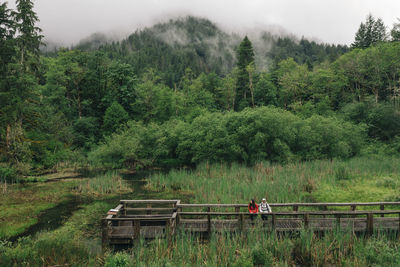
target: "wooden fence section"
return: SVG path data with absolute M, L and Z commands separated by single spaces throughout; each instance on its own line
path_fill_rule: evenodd
M 263 231 L 291 232 L 303 229 L 309 229 L 315 231 L 328 231 L 346 229 L 355 232 L 364 232 L 370 236 L 376 231 L 400 231 L 400 202 L 339 203 L 278 203 L 270 204 L 273 212 L 268 214 L 267 220 L 261 220 L 259 215 L 251 221 L 250 215 L 247 211 L 247 204 L 183 204 L 178 200 L 121 200 L 119 205 L 115 208 L 114 212 L 102 220 L 102 228 L 103 247 L 110 245 L 129 245 L 142 238 L 166 237 L 169 241 L 178 229 L 188 232 L 203 233 L 210 234 L 217 231 L 228 231 L 235 232 L 244 231 L 251 228 L 259 228 Z M 343 207 L 350 207 L 344 211 Z M 363 210 L 356 209 L 361 206 Z M 376 208 L 366 210 L 366 208 Z

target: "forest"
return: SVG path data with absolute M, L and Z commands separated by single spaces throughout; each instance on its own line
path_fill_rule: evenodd
M 105 41 L 101 36 L 95 35 L 70 48 L 46 49 L 41 29 L 37 25 L 39 19 L 30 0 L 18 0 L 16 10 L 10 9 L 6 3 L 0 4 L 0 184 L 3 195 L 0 201 L 2 210 L 12 198 L 19 199 L 25 189 L 53 195 L 47 204 L 42 199 L 33 216 L 66 200 L 71 188 L 77 193 L 85 195 L 98 214 L 102 214 L 121 194 L 130 192 L 118 171 L 135 172 L 146 170 L 197 169 L 200 173 L 205 164 L 226 164 L 228 174 L 230 166 L 253 169 L 261 163 L 292 168 L 296 164 L 323 164 L 334 161 L 334 168 L 345 168 L 348 161 L 359 167 L 363 158 L 370 160 L 371 166 L 381 161 L 396 165 L 400 152 L 400 22 L 389 29 L 381 19 L 370 15 L 361 23 L 351 46 L 326 44 L 286 35 L 279 36 L 266 32 L 244 35 L 226 33 L 208 19 L 189 16 L 171 20 L 136 31 L 123 40 Z M 38 220 L 14 228 L 0 218 L 0 241 L 0 265 L 43 265 L 64 263 L 60 255 L 43 255 L 46 246 L 55 246 L 50 232 L 36 242 L 27 238 L 11 244 L 6 240 L 23 232 Z M 90 252 L 84 252 L 66 237 L 68 230 L 61 228 L 59 235 L 68 239 L 67 256 L 79 251 L 87 261 L 80 262 L 79 256 L 70 260 L 77 265 L 94 265 L 121 260 L 129 262 L 134 260 L 123 254 L 95 259 Z M 52 189 L 49 183 L 41 185 L 41 178 L 48 181 L 53 175 L 72 169 L 76 172 L 97 173 L 89 182 L 69 181 L 67 189 L 60 185 Z M 158 193 L 160 183 L 168 187 L 196 179 L 185 174 L 182 181 L 157 176 L 149 178 L 147 187 Z M 377 174 L 393 180 L 396 188 L 400 185 L 398 168 L 388 168 L 386 174 Z M 388 247 L 389 259 L 400 263 L 398 243 Z M 296 259 L 272 253 L 267 255 L 274 262 L 294 263 Z M 300 189 L 296 198 L 276 196 L 271 201 L 299 201 L 307 198 Z M 364 251 L 373 250 L 374 243 L 356 243 Z M 397 192 L 387 191 L 387 200 L 399 201 Z M 338 242 L 339 250 L 346 250 L 346 236 Z M 327 200 L 326 193 L 316 190 L 315 198 Z M 357 251 L 352 256 L 356 266 L 362 263 Z M 110 189 L 99 192 L 95 181 Z M 35 251 L 24 258 L 24 247 Z M 259 246 L 276 242 L 269 239 L 263 243 L 257 239 Z M 62 227 L 78 227 L 75 220 Z M 109 184 L 116 180 L 121 183 L 118 189 Z M 193 249 L 200 251 L 206 249 L 197 243 Z M 167 190 L 166 195 L 171 196 L 177 192 Z M 195 186 L 185 190 L 195 193 Z M 355 174 L 346 168 L 349 176 L 362 174 Z M 241 246 L 240 241 L 234 240 L 235 246 Z M 379 246 L 383 246 L 382 239 L 376 241 Z M 334 257 L 327 262 L 341 261 Z M 284 248 L 284 239 L 278 244 Z M 85 207 L 77 212 L 87 212 Z M 73 221 L 80 214 L 74 213 Z M 383 264 L 387 258 L 376 264 Z

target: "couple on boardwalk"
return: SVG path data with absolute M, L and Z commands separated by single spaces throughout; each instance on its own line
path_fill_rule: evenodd
M 248 208 L 250 215 L 251 220 L 254 220 L 258 213 L 261 213 L 261 216 L 262 220 L 266 220 L 268 219 L 267 214 L 271 212 L 272 211 L 269 205 L 266 201 L 266 198 L 263 198 L 261 203 L 259 205 L 254 201 L 256 200 L 252 199 L 248 206 Z

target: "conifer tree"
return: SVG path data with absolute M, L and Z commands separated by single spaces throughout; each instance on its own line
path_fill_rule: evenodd
M 17 8 L 16 18 L 17 28 L 19 35 L 17 38 L 17 44 L 19 49 L 20 59 L 20 64 L 24 67 L 25 71 L 27 67 L 28 57 L 32 57 L 37 62 L 39 55 L 39 49 L 43 36 L 40 34 L 42 30 L 35 25 L 39 20 L 36 14 L 33 10 L 33 2 L 30 0 L 16 0 Z
M 386 27 L 383 22 L 381 18 L 375 19 L 370 13 L 367 18 L 365 23 L 361 23 L 357 32 L 355 36 L 355 40 L 352 44 L 352 48 L 359 48 L 364 49 L 369 47 L 379 42 L 383 42 L 387 40 L 387 36 Z
M 400 41 L 400 19 L 396 19 L 399 21 L 396 23 L 394 23 L 393 27 L 390 33 L 391 35 L 392 41 Z
M 238 64 L 237 62 L 238 68 L 238 73 L 236 94 L 235 103 L 235 110 L 241 110 L 249 105 L 251 101 L 250 90 L 250 76 L 247 69 L 247 66 L 254 62 L 254 53 L 252 44 L 246 35 L 245 37 L 239 46 L 237 54 Z

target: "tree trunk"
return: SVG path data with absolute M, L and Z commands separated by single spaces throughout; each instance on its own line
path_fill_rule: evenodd
M 82 109 L 81 104 L 80 91 L 77 85 L 77 94 L 78 114 L 80 120 L 82 116 Z
M 6 152 L 8 155 L 10 148 L 10 139 L 11 129 L 11 125 L 9 124 L 7 125 L 6 136 Z
M 253 109 L 255 107 L 254 100 L 253 85 L 252 80 L 252 76 L 250 73 L 249 78 L 249 87 L 251 95 L 252 105 Z

